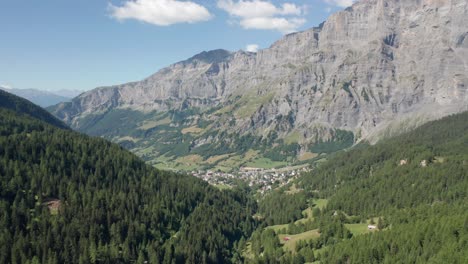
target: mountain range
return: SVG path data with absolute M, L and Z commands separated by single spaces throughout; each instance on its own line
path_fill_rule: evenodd
M 14 95 L 0 90 L 0 206 L 2 210 L 0 217 L 0 263 L 244 263 L 248 264 L 271 263 L 465 263 L 468 258 L 468 192 L 468 111 L 425 124 L 413 131 L 371 145 L 362 143 L 348 151 L 342 151 L 315 165 L 313 170 L 301 174 L 291 182 L 261 195 L 258 189 L 241 184 L 237 187 L 220 190 L 195 177 L 155 169 L 124 149 L 103 139 L 87 136 L 71 130 L 43 109 Z
M 73 98 L 79 95 L 83 91 L 71 90 L 65 90 L 49 91 L 34 89 L 28 89 L 8 88 L 0 86 L 0 90 L 3 90 L 21 97 L 26 99 L 42 107 L 46 107 L 58 104 L 58 103 L 70 101 Z
M 226 170 L 241 166 L 274 167 L 311 160 L 322 154 L 349 147 L 362 140 L 374 141 L 410 130 L 428 121 L 468 109 L 468 3 L 464 0 L 363 0 L 342 11 L 332 15 L 318 27 L 284 36 L 269 48 L 256 52 L 216 50 L 201 53 L 163 69 L 141 81 L 106 87 L 100 87 L 82 94 L 72 100 L 49 108 L 52 113 L 75 129 L 93 135 L 101 136 L 119 143 L 158 167 L 183 169 L 210 168 Z

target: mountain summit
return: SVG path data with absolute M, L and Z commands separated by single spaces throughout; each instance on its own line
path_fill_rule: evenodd
M 332 15 L 319 27 L 285 36 L 269 48 L 253 53 L 218 50 L 201 53 L 185 61 L 174 64 L 141 81 L 95 89 L 53 108 L 53 113 L 73 127 L 88 133 L 107 137 L 116 141 L 127 141 L 126 146 L 137 151 L 147 149 L 141 153 L 150 159 L 163 155 L 167 157 L 196 154 L 205 159 L 214 156 L 240 154 L 243 158 L 248 151 L 263 152 L 262 146 L 290 146 L 278 149 L 268 158 L 280 161 L 292 161 L 307 153 L 311 155 L 346 146 L 364 138 L 379 138 L 386 134 L 411 128 L 425 121 L 467 109 L 468 101 L 468 4 L 466 0 L 362 0 L 343 11 Z M 125 117 L 125 110 L 137 117 L 128 122 L 111 122 Z M 180 151 L 166 150 L 169 144 Z M 333 145 L 325 147 L 316 147 L 325 143 Z M 248 147 L 238 147 L 248 141 Z

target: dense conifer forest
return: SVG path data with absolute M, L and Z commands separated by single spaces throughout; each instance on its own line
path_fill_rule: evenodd
M 251 240 L 251 248 L 246 247 L 248 263 L 464 263 L 468 262 L 468 112 L 451 116 L 426 124 L 412 132 L 384 141 L 372 146 L 363 143 L 350 150 L 335 154 L 326 162 L 316 164 L 312 171 L 303 175 L 295 182 L 293 194 L 290 185 L 269 194 L 260 202 L 259 213 L 265 220 L 264 224 L 253 233 Z M 326 201 L 326 205 L 320 208 L 312 201 Z M 310 208 L 311 215 L 304 216 L 306 207 Z M 287 207 L 284 202 L 289 200 L 291 205 Z M 302 197 L 311 198 L 304 201 Z M 290 239 L 294 241 L 291 248 Z
M 92 138 L 66 129 L 51 116 L 42 110 L 26 101 L 11 95 L 2 95 L 0 107 L 0 232 L 0 263 L 145 263 L 227 263 L 240 257 L 234 246 L 238 240 L 248 238 L 257 224 L 251 216 L 256 209 L 255 203 L 242 192 L 232 191 L 220 191 L 193 177 L 157 170 L 147 165 L 134 155 L 119 146 L 98 138 Z
M 61 128 L 67 128 L 65 124 L 45 110 L 34 104 L 22 98 L 9 93 L 5 91 L 0 89 L 0 108 L 12 110 L 18 115 L 28 116 L 33 118 L 38 119 L 55 126 Z

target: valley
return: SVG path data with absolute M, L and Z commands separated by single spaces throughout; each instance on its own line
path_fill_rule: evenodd
M 120 109 L 122 110 L 111 110 L 107 113 L 98 115 L 90 115 L 80 121 L 78 130 L 94 136 L 100 136 L 117 143 L 130 150 L 152 165 L 160 169 L 184 171 L 201 170 L 207 170 L 227 172 L 237 172 L 242 167 L 253 167 L 265 169 L 280 168 L 291 166 L 308 164 L 309 162 L 324 158 L 318 154 L 324 155 L 354 145 L 354 138 L 353 133 L 339 130 L 330 130 L 330 139 L 326 141 L 302 145 L 303 139 L 298 132 L 293 131 L 284 139 L 278 138 L 276 131 L 270 131 L 266 137 L 256 136 L 251 134 L 241 135 L 239 133 L 226 131 L 216 123 L 218 119 L 216 112 L 194 109 L 182 111 L 174 110 L 166 112 L 156 112 L 144 113 L 137 111 Z
M 164 52 L 171 58 L 203 40 L 202 33 L 187 29 L 202 21 L 208 29 L 220 15 L 229 17 L 230 42 L 242 35 L 234 29 L 258 21 L 283 21 L 300 24 L 280 30 L 284 36 L 265 49 L 251 43 L 245 50 L 231 51 L 220 49 L 205 51 L 165 67 L 139 81 L 91 89 L 68 101 L 43 108 L 0 88 L 0 262 L 10 264 L 68 263 L 87 264 L 127 263 L 150 264 L 311 264 L 468 263 L 468 2 L 464 0 L 375 0 L 345 1 L 348 7 L 327 15 L 328 19 L 315 27 L 295 32 L 308 13 L 306 6 L 263 0 L 253 1 L 219 0 L 211 7 L 200 1 L 125 0 L 120 3 L 106 3 L 110 18 L 120 20 L 120 29 L 96 30 L 91 42 L 73 47 L 62 71 L 76 64 L 82 69 L 76 50 L 85 58 L 90 51 L 95 62 L 104 63 L 115 79 L 120 71 L 142 74 L 142 70 L 123 63 L 135 56 L 152 57 L 151 48 L 171 36 L 174 28 L 193 37 L 192 42 L 173 41 Z M 126 47 L 115 53 L 97 52 L 100 45 Z M 56 16 L 50 16 L 56 27 L 71 24 Z M 81 3 L 94 26 L 91 3 Z M 105 38 L 104 44 L 97 41 L 102 33 L 121 38 Z M 324 9 L 337 1 L 315 2 Z M 217 33 L 208 42 L 224 41 Z M 51 85 L 66 77 L 56 75 Z M 198 18 L 178 21 L 190 17 L 194 11 Z M 159 37 L 147 43 L 147 35 Z M 39 56 L 45 51 L 41 47 L 34 55 Z M 60 61 L 58 54 L 49 61 Z M 83 15 L 79 7 L 72 12 Z M 128 18 L 142 23 L 127 23 Z

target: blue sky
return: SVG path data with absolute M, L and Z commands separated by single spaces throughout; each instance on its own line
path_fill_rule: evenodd
M 244 49 L 266 48 L 283 35 L 289 32 L 303 30 L 317 25 L 323 21 L 332 13 L 352 3 L 353 0 L 293 0 L 289 1 L 261 0 L 116 0 L 0 0 L 0 85 L 18 88 L 33 88 L 47 90 L 70 89 L 88 90 L 100 86 L 111 85 L 140 80 L 166 66 L 194 55 L 202 51 L 221 48 L 233 51 Z

